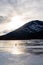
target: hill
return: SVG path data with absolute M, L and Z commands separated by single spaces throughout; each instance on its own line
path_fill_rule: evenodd
M 18 29 L 16 29 L 16 30 L 9 33 L 5 35 L 1 36 L 0 35 L 0 40 L 16 40 L 14 39 L 19 40 L 32 39 L 43 39 L 43 21 L 35 20 L 33 21 L 31 21 L 27 23 Z

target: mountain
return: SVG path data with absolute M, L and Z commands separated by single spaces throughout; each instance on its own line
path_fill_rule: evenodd
M 0 40 L 16 40 L 14 39 L 19 40 L 32 39 L 43 39 L 43 21 L 36 20 L 32 20 L 34 21 L 31 21 L 27 23 L 18 29 L 16 29 L 16 30 L 9 33 L 5 35 L 1 36 L 0 35 Z

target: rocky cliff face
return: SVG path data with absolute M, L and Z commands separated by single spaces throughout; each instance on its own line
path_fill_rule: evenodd
M 34 21 L 30 21 L 32 22 L 27 23 L 18 29 L 9 33 L 6 35 L 0 37 L 0 39 L 43 39 L 43 21 L 35 20 Z

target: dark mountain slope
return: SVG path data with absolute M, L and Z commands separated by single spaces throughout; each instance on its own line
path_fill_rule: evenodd
M 27 23 L 23 26 L 16 30 L 9 33 L 5 35 L 0 37 L 0 41 L 1 39 L 5 40 L 9 40 L 22 39 L 20 40 L 25 39 L 43 39 L 43 21 L 35 20 Z

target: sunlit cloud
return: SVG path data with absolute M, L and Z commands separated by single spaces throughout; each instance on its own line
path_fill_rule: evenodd
M 27 23 L 24 19 L 23 21 L 23 16 L 15 16 L 11 18 L 10 22 L 1 24 L 0 27 L 1 28 L 0 31 L 0 36 L 8 33 L 17 29 L 22 26 L 26 23 Z

